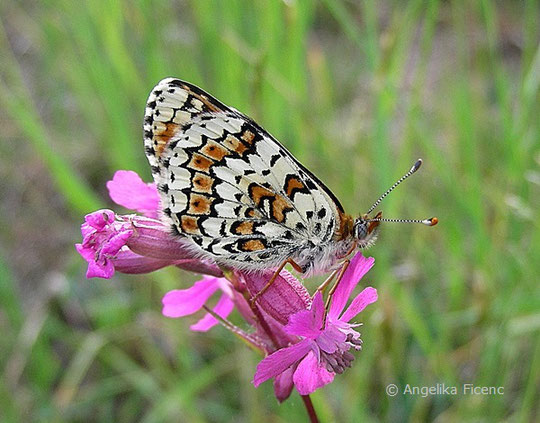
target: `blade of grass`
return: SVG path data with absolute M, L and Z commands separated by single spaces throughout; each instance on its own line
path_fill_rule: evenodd
M 53 146 L 42 121 L 32 101 L 31 95 L 23 81 L 20 68 L 10 48 L 2 23 L 0 30 L 0 49 L 3 53 L 2 70 L 7 81 L 0 81 L 0 104 L 7 115 L 16 123 L 22 134 L 28 138 L 36 152 L 42 159 L 59 191 L 64 197 L 73 211 L 77 213 L 83 213 L 100 208 L 101 202 L 95 194 L 66 161 Z

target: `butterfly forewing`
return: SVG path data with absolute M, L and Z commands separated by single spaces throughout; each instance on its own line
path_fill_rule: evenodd
M 230 111 L 226 106 L 194 85 L 185 82 L 174 78 L 168 78 L 161 81 L 152 91 L 148 99 L 145 111 L 144 126 L 144 137 L 145 151 L 151 166 L 154 177 L 160 173 L 160 163 L 164 156 L 163 152 L 173 136 L 179 134 L 184 126 L 194 117 L 206 112 Z
M 147 104 L 144 124 L 145 134 L 145 150 L 161 196 L 164 214 L 170 221 L 175 232 L 190 239 L 204 252 L 213 256 L 216 261 L 246 269 L 261 269 L 275 266 L 292 255 L 300 247 L 330 241 L 339 226 L 342 208 L 328 189 L 308 171 L 274 138 L 248 117 L 220 102 L 199 88 L 177 79 L 169 78 L 160 82 L 151 93 Z

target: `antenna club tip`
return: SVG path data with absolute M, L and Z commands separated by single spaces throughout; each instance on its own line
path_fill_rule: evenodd
M 421 166 L 423 162 L 421 158 L 419 158 L 415 163 L 411 169 L 411 172 L 416 172 Z
M 430 224 L 429 226 L 433 226 L 437 225 L 439 220 L 438 219 L 437 217 L 433 217 L 427 220 L 431 223 Z

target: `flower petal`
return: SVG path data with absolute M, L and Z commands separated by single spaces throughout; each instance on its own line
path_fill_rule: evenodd
M 253 381 L 254 386 L 257 387 L 263 382 L 284 372 L 289 367 L 303 358 L 311 349 L 312 341 L 307 339 L 291 346 L 276 351 L 262 360 L 257 366 Z
M 108 241 L 104 243 L 101 249 L 100 254 L 104 255 L 108 257 L 112 257 L 116 255 L 124 245 L 126 245 L 127 240 L 130 238 L 133 232 L 132 230 L 123 230 L 117 233 L 110 237 Z
M 277 277 L 273 283 L 257 301 L 258 305 L 263 309 L 271 316 L 283 325 L 287 324 L 290 316 L 298 311 L 307 309 L 310 303 L 310 295 L 304 286 L 291 274 L 284 269 Z M 273 275 L 273 271 L 262 273 L 241 273 L 249 293 L 253 296 L 260 292 L 266 285 Z
M 111 210 L 107 209 L 103 209 L 91 213 L 85 216 L 85 222 L 91 227 L 98 230 L 102 230 L 105 226 L 114 222 L 115 218 L 115 213 Z M 85 235 L 83 232 L 83 236 Z
M 368 305 L 373 303 L 377 301 L 378 295 L 376 289 L 372 287 L 366 287 L 361 293 L 356 296 L 347 309 L 343 314 L 340 319 L 341 321 L 348 322 L 358 314 Z
M 310 394 L 319 388 L 333 381 L 334 377 L 334 373 L 328 372 L 318 361 L 314 352 L 310 351 L 306 356 L 299 364 L 294 374 L 293 378 L 296 388 L 300 395 L 306 395 Z
M 112 261 L 118 253 L 126 244 L 133 232 L 130 228 L 129 224 L 116 219 L 115 213 L 110 210 L 99 210 L 85 216 L 85 223 L 81 225 L 81 232 L 83 236 L 83 240 L 81 244 L 76 244 L 76 248 L 79 253 L 88 263 L 87 278 L 95 277 L 110 278 L 114 274 L 115 268 Z
M 351 261 L 333 296 L 329 312 L 329 316 L 337 320 L 344 308 L 353 290 L 365 274 L 370 270 L 374 263 L 374 258 L 370 257 L 366 258 L 359 251 Z
M 96 253 L 94 249 L 87 247 L 86 248 L 83 244 L 77 243 L 75 246 L 78 253 L 88 262 L 92 261 L 95 259 L 95 255 Z
M 287 333 L 305 337 L 306 338 L 315 339 L 321 334 L 324 317 L 324 305 L 322 297 L 322 293 L 318 291 L 313 300 L 310 310 L 302 310 L 290 316 L 289 321 L 285 327 Z
M 295 366 L 291 366 L 280 374 L 275 377 L 274 384 L 274 392 L 277 399 L 280 403 L 286 400 L 290 395 L 294 386 L 293 377 L 294 371 L 296 370 Z
M 158 216 L 159 202 L 159 195 L 154 183 L 148 184 L 143 181 L 136 172 L 123 170 L 115 172 L 112 180 L 107 182 L 107 186 L 111 199 L 116 203 L 129 209 L 138 211 L 146 216 L 155 218 Z
M 83 239 L 90 237 L 92 234 L 96 232 L 96 229 L 87 223 L 86 222 L 81 225 L 81 232 Z
M 234 307 L 234 303 L 228 295 L 224 293 L 220 298 L 213 310 L 216 314 L 225 319 L 230 314 Z M 190 326 L 191 331 L 196 331 L 205 332 L 219 323 L 217 319 L 209 313 L 206 313 L 206 315 L 196 323 Z
M 115 267 L 111 259 L 104 255 L 100 254 L 94 246 L 87 247 L 82 244 L 75 244 L 77 252 L 87 261 L 88 265 L 86 274 L 86 278 L 88 279 L 96 277 L 100 278 L 109 279 L 115 274 Z
M 180 317 L 192 314 L 201 309 L 204 304 L 207 300 L 219 287 L 217 282 L 217 278 L 211 277 L 204 277 L 203 279 L 195 283 L 191 288 L 182 290 L 173 290 L 164 295 L 162 301 L 163 305 L 162 314 L 168 317 Z
M 194 259 L 198 257 L 188 243 L 171 235 L 169 228 L 159 222 L 146 220 L 143 218 L 134 217 L 130 219 L 135 229 L 133 235 L 129 240 L 127 244 L 130 249 L 136 253 L 144 256 L 162 259 L 178 260 L 185 259 Z
M 120 250 L 116 256 L 111 259 L 112 262 L 116 271 L 127 274 L 142 274 L 149 273 L 167 266 L 177 264 L 168 260 L 163 260 L 141 256 L 133 252 L 126 248 L 127 249 Z
M 87 280 L 88 279 L 96 277 L 100 278 L 109 279 L 114 275 L 115 271 L 114 266 L 110 260 L 106 259 L 102 263 L 94 261 L 89 261 L 86 276 Z
M 328 321 L 325 329 L 316 340 L 317 344 L 320 348 L 322 350 L 328 353 L 332 354 L 338 349 L 338 345 L 342 344 L 347 340 L 347 335 L 343 332 L 330 321 Z

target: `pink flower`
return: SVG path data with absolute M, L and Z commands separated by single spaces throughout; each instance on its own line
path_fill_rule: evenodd
M 274 377 L 274 393 L 280 402 L 288 398 L 294 387 L 304 396 L 332 381 L 336 373 L 341 373 L 350 365 L 355 356 L 348 350 L 361 348 L 360 334 L 351 320 L 369 304 L 377 300 L 376 290 L 368 286 L 344 309 L 351 294 L 361 278 L 373 265 L 374 260 L 358 254 L 354 257 L 333 296 L 327 313 L 321 291 L 312 298 L 302 283 L 284 269 L 263 294 L 258 296 L 273 275 L 273 271 L 246 273 L 233 269 L 226 270 L 227 279 L 213 260 L 200 258 L 185 240 L 171 235 L 170 228 L 157 219 L 159 215 L 159 196 L 154 184 L 147 184 L 134 172 L 118 171 L 107 185 L 111 198 L 120 205 L 137 211 L 143 215 L 119 215 L 111 210 L 100 210 L 87 215 L 81 229 L 83 240 L 75 248 L 88 263 L 87 277 L 111 278 L 115 271 L 131 274 L 146 273 L 171 265 L 207 275 L 190 288 L 170 291 L 163 298 L 163 314 L 168 317 L 181 317 L 193 314 L 204 308 L 208 312 L 190 329 L 204 332 L 220 323 L 267 356 L 258 364 L 253 382 L 256 386 Z M 247 332 L 233 325 L 227 318 L 235 308 L 253 330 Z M 212 309 L 207 308 L 206 303 L 218 291 L 222 293 Z M 257 295 L 257 302 L 250 302 Z
M 145 183 L 136 172 L 124 170 L 119 170 L 114 174 L 113 179 L 106 184 L 111 198 L 115 203 L 128 209 L 137 211 L 150 218 L 157 218 L 160 202 L 159 195 L 154 183 Z
M 287 271 L 283 270 L 272 285 L 260 298 L 260 305 L 255 307 L 257 317 L 242 293 L 246 291 L 258 293 L 274 273 L 270 271 L 265 274 L 245 274 L 235 271 L 233 277 L 235 285 L 223 278 L 205 277 L 187 289 L 170 291 L 163 298 L 163 315 L 175 318 L 193 314 L 200 310 L 213 294 L 219 290 L 222 294 L 212 311 L 223 319 L 227 318 L 235 306 L 246 322 L 254 328 L 254 332 L 249 334 L 227 322 L 225 326 L 264 354 L 268 354 L 297 340 L 296 336 L 285 333 L 283 322 L 287 322 L 290 316 L 301 310 L 305 310 L 311 302 L 309 294 L 303 285 Z M 276 398 L 281 402 L 288 398 L 293 388 L 292 372 L 286 372 L 276 376 L 274 387 Z M 207 331 L 219 322 L 212 314 L 206 313 L 204 317 L 189 328 L 195 331 Z
M 368 305 L 378 300 L 375 288 L 367 287 L 353 300 L 348 308 L 343 312 L 349 296 L 360 280 L 373 265 L 375 259 L 363 257 L 359 252 L 353 259 L 334 294 L 328 313 L 326 315 L 322 294 L 317 292 L 309 309 L 302 310 L 292 315 L 285 327 L 285 332 L 300 337 L 300 341 L 285 348 L 280 349 L 268 356 L 259 363 L 253 382 L 256 387 L 268 379 L 293 371 L 293 382 L 300 395 L 306 395 L 331 382 L 336 373 L 342 373 L 346 367 L 350 367 L 355 356 L 348 351 L 352 348 L 358 351 L 361 347 L 360 333 L 354 329 L 358 324 L 348 323 Z
M 168 292 L 162 299 L 163 307 L 162 314 L 167 317 L 177 318 L 193 314 L 201 309 L 206 302 L 217 290 L 221 290 L 222 294 L 212 311 L 225 320 L 234 308 L 232 284 L 226 279 L 206 276 L 203 279 L 195 283 L 191 288 L 180 290 L 173 290 Z M 193 331 L 207 331 L 220 322 L 208 313 L 204 317 L 195 324 L 190 327 Z
M 114 212 L 110 210 L 100 210 L 90 214 L 85 217 L 85 223 L 82 224 L 81 229 L 83 240 L 82 244 L 76 244 L 76 248 L 79 253 L 88 263 L 87 278 L 97 277 L 110 278 L 114 273 L 114 267 L 112 260 L 119 252 L 126 243 L 133 232 L 128 223 L 116 221 Z
M 134 171 L 118 171 L 107 185 L 111 198 L 118 204 L 139 211 L 146 216 L 131 215 L 125 216 L 116 214 L 110 210 L 100 210 L 87 215 L 81 229 L 83 242 L 75 245 L 78 252 L 88 263 L 87 278 L 98 277 L 110 279 L 116 271 L 130 274 L 147 273 L 170 265 L 174 265 L 183 269 L 216 276 L 222 276 L 222 272 L 213 261 L 202 260 L 194 255 L 192 250 L 181 240 L 172 236 L 168 227 L 156 219 L 159 207 L 159 197 L 155 184 L 145 184 Z

